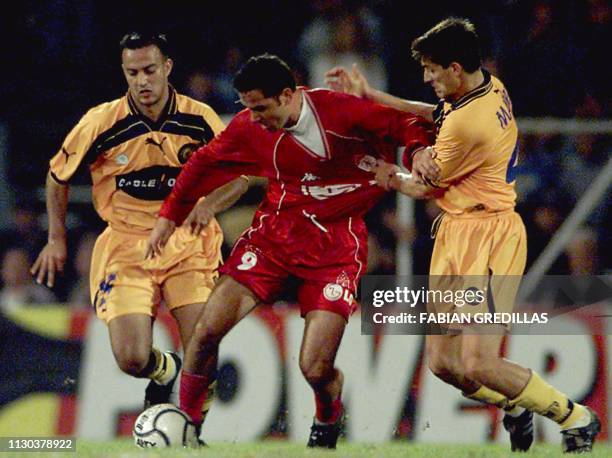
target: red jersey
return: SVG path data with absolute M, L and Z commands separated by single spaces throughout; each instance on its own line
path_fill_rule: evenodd
M 224 131 L 208 144 L 195 152 L 183 168 L 171 193 L 163 204 L 160 215 L 181 224 L 198 199 L 240 175 L 264 176 L 269 180 L 267 191 L 259 210 L 267 214 L 306 217 L 314 222 L 337 221 L 362 215 L 370 209 L 385 192 L 376 184 L 371 169 L 376 157 L 395 163 L 395 148 L 405 146 L 407 155 L 416 148 L 431 144 L 432 136 L 431 125 L 423 118 L 352 96 L 322 89 L 302 89 L 302 110 L 296 126 L 271 132 L 250 119 L 249 110 L 244 110 L 236 115 Z

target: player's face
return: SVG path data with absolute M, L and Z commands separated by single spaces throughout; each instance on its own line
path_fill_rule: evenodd
M 240 93 L 240 101 L 250 112 L 251 121 L 258 123 L 269 131 L 276 131 L 281 129 L 287 125 L 290 115 L 290 96 L 284 92 L 290 89 L 285 90 L 280 96 L 266 97 L 265 98 L 261 90 L 258 89 Z
M 460 85 L 461 80 L 460 79 L 454 64 L 449 65 L 449 67 L 445 68 L 438 64 L 432 62 L 426 59 L 422 59 L 421 63 L 423 70 L 423 78 L 425 83 L 431 85 L 435 92 L 437 97 L 441 99 L 448 99 L 452 100 Z
M 146 47 L 133 50 L 129 49 L 124 49 L 122 55 L 122 67 L 132 98 L 139 104 L 146 107 L 151 107 L 162 102 L 168 86 L 168 77 L 172 68 L 172 60 L 164 57 L 157 46 L 151 45 Z

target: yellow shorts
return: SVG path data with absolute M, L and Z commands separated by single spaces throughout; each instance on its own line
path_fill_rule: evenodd
M 446 313 L 512 312 L 526 261 L 526 231 L 520 215 L 512 210 L 497 212 L 476 212 L 457 216 L 444 214 L 437 231 L 430 269 L 430 290 L 455 291 L 455 300 L 449 301 L 434 300 L 428 303 L 429 312 Z M 462 299 L 457 301 L 458 296 L 471 296 L 469 301 Z
M 205 302 L 208 298 L 218 275 L 217 270 L 221 261 L 222 232 L 217 222 L 213 220 L 200 237 L 192 237 L 185 228 L 179 227 L 171 237 L 164 248 L 162 255 L 154 259 L 144 260 L 148 234 L 131 234 L 109 227 L 97 238 L 92 257 L 90 279 L 91 300 L 98 317 L 107 323 L 117 316 L 136 313 L 155 316 L 162 299 L 168 309 L 172 310 L 188 304 Z

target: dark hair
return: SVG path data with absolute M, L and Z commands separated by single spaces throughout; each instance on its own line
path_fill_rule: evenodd
M 473 73 L 481 67 L 481 55 L 479 38 L 472 23 L 467 19 L 451 17 L 442 21 L 412 42 L 412 55 L 416 60 L 427 59 L 446 68 L 453 62 L 459 63 L 467 73 Z
M 233 83 L 234 87 L 237 91 L 242 93 L 258 89 L 262 91 L 264 97 L 271 97 L 280 95 L 285 88 L 296 89 L 296 79 L 291 69 L 285 62 L 275 55 L 264 54 L 258 56 L 250 57 L 247 61 L 235 75 Z
M 133 50 L 143 48 L 151 45 L 156 46 L 164 57 L 169 57 L 168 41 L 165 34 L 157 33 L 141 32 L 133 31 L 124 35 L 120 42 L 120 46 L 121 50 L 128 49 Z

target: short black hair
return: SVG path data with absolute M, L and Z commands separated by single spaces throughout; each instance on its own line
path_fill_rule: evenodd
M 442 21 L 412 42 L 412 56 L 418 61 L 425 59 L 446 68 L 453 62 L 458 62 L 468 74 L 477 71 L 481 66 L 480 40 L 472 23 L 468 19 L 451 17 Z
M 147 32 L 133 31 L 124 35 L 120 41 L 120 48 L 122 52 L 125 49 L 133 50 L 142 48 L 153 45 L 158 48 L 163 56 L 167 58 L 169 57 L 169 48 L 167 38 L 165 34 L 159 33 Z
M 242 93 L 257 89 L 262 91 L 264 97 L 272 97 L 280 95 L 285 88 L 296 89 L 296 79 L 294 74 L 289 65 L 277 56 L 265 53 L 261 55 L 250 57 L 235 75 L 233 83 L 234 87 L 238 92 Z

